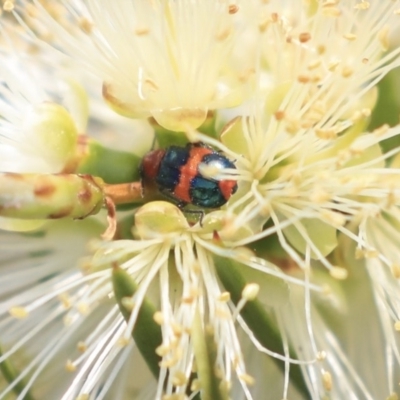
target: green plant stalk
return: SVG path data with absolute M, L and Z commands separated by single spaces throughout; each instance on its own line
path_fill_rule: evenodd
M 144 299 L 139 311 L 136 323 L 132 332 L 132 336 L 141 354 L 155 378 L 158 379 L 160 369 L 159 364 L 162 358 L 156 354 L 156 348 L 162 344 L 162 338 L 161 327 L 154 321 L 153 317 L 156 311 L 155 307 L 148 300 Z M 131 311 L 126 309 L 123 303 L 122 299 L 132 297 L 137 290 L 137 285 L 128 273 L 118 267 L 114 267 L 112 274 L 112 280 L 115 297 L 121 312 L 126 321 L 130 319 Z
M 85 138 L 84 149 L 82 157 L 78 161 L 78 166 L 76 172 L 82 174 L 88 174 L 100 177 L 108 184 L 115 184 L 132 182 L 140 180 L 140 164 L 142 158 L 132 153 L 111 149 L 104 146 L 98 142 L 90 138 Z
M 221 379 L 217 376 L 215 364 L 217 355 L 216 354 L 216 348 L 214 339 L 214 335 L 210 332 L 205 332 L 202 326 L 200 313 L 197 307 L 194 318 L 191 333 L 197 368 L 197 373 L 201 388 L 201 398 L 204 400 L 226 400 L 229 398 L 227 393 L 222 390 L 221 383 Z
M 19 374 L 8 358 L 0 363 L 0 370 L 8 383 L 12 383 L 18 376 Z M 24 382 L 20 380 L 13 388 L 13 392 L 17 395 L 23 392 L 26 386 Z M 29 391 L 24 395 L 24 400 L 34 400 L 34 398 Z M 0 356 L 4 355 L 3 354 L 2 348 L 0 346 Z

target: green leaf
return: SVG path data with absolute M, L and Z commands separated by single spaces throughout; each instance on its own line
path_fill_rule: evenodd
M 152 373 L 157 379 L 160 371 L 159 364 L 161 358 L 156 353 L 156 348 L 162 344 L 162 335 L 161 328 L 153 319 L 156 309 L 152 303 L 145 298 L 139 311 L 136 323 L 133 330 L 132 335 L 139 350 Z M 123 303 L 123 299 L 132 297 L 137 289 L 137 285 L 128 273 L 119 267 L 115 267 L 112 273 L 112 280 L 115 297 L 121 312 L 127 322 L 132 312 L 126 308 Z
M 197 307 L 195 314 L 191 331 L 191 335 L 194 350 L 197 369 L 197 373 L 201 389 L 201 396 L 202 400 L 227 400 L 229 397 L 227 391 L 223 389 L 223 383 L 219 377 L 216 368 L 217 351 L 213 333 L 210 329 L 203 330 L 202 319 L 198 308 Z
M 256 339 L 265 347 L 271 351 L 284 355 L 284 350 L 281 336 L 277 328 L 261 303 L 258 299 L 246 303 L 240 313 L 246 323 L 252 331 Z M 222 257 L 214 255 L 214 260 L 216 271 L 225 289 L 230 292 L 231 299 L 236 306 L 240 300 L 242 292 L 247 283 L 240 270 L 249 268 L 238 262 Z M 310 398 L 310 396 L 299 365 L 291 365 L 290 372 L 290 380 L 296 387 L 306 398 Z M 284 364 L 282 361 L 272 358 L 280 369 L 284 372 Z M 294 350 L 290 348 L 289 352 L 290 358 L 296 358 Z

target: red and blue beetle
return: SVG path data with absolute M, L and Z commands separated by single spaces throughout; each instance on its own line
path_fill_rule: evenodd
M 221 169 L 235 169 L 235 164 L 225 156 L 202 143 L 197 143 L 190 143 L 184 147 L 176 146 L 171 146 L 165 149 L 159 149 L 151 151 L 144 156 L 141 166 L 141 172 L 142 184 L 145 192 L 150 188 L 155 188 L 162 194 L 172 200 L 181 208 L 189 204 L 202 208 L 211 209 L 218 208 L 225 204 L 229 199 L 237 190 L 237 182 L 234 180 L 217 180 L 201 175 L 200 165 L 215 167 Z

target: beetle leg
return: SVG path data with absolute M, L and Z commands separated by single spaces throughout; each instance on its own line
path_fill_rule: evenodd
M 205 215 L 204 211 L 200 210 L 196 210 L 188 209 L 189 210 L 184 210 L 182 211 L 186 214 L 190 214 L 193 215 L 198 216 L 198 220 L 201 227 L 203 227 L 203 219 Z

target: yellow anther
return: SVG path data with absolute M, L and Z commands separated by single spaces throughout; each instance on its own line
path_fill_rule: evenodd
M 336 279 L 340 280 L 344 280 L 347 279 L 348 275 L 348 271 L 344 268 L 340 267 L 334 267 L 329 270 L 331 276 Z
M 158 312 L 155 312 L 153 316 L 153 320 L 159 325 L 161 326 L 164 322 L 164 318 L 162 312 L 160 311 L 156 311 Z
M 326 359 L 327 355 L 325 351 L 319 351 L 316 356 L 316 359 L 319 361 L 324 361 Z
M 239 376 L 239 380 L 240 379 L 248 385 L 253 385 L 255 383 L 255 379 L 251 376 L 248 374 L 242 374 Z
M 135 305 L 135 303 L 132 298 L 133 297 L 124 297 L 121 299 L 121 303 L 124 308 L 128 311 L 131 312 L 133 309 Z
M 398 279 L 400 278 L 400 265 L 398 264 L 393 264 L 391 267 L 392 273 L 395 278 Z
M 77 349 L 81 352 L 83 353 L 84 352 L 87 350 L 87 346 L 85 342 L 81 341 L 77 343 Z
M 255 299 L 259 293 L 260 287 L 258 284 L 254 283 L 250 283 L 245 286 L 242 292 L 242 298 L 248 301 L 251 301 Z
M 175 372 L 173 377 L 172 379 L 172 383 L 176 386 L 182 386 L 186 384 L 188 380 L 187 377 L 184 372 L 180 371 L 176 371 L 178 372 Z
M 326 371 L 324 371 L 322 375 L 322 382 L 325 389 L 325 390 L 330 391 L 331 391 L 332 387 L 332 377 L 330 373 Z
M 230 301 L 231 297 L 230 293 L 228 292 L 223 292 L 223 294 L 222 292 L 218 298 L 218 301 L 226 303 L 226 302 Z
M 27 310 L 23 307 L 13 307 L 9 309 L 9 314 L 15 318 L 20 319 L 22 319 L 26 318 L 29 314 Z
M 69 372 L 74 372 L 76 370 L 76 366 L 71 360 L 67 360 L 65 367 L 65 369 Z
M 77 307 L 76 307 L 79 313 L 83 315 L 87 315 L 88 314 L 90 309 L 89 310 L 89 305 L 86 303 L 80 302 L 82 303 L 77 304 Z

